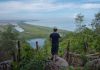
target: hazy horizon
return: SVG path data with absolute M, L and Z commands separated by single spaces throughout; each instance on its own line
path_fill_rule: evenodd
M 62 28 L 67 28 L 67 30 L 73 30 L 71 31 L 75 30 L 74 19 L 77 14 L 82 13 L 80 14 L 84 15 L 84 20 L 85 24 L 89 27 L 91 22 L 94 17 L 94 15 L 100 11 L 100 0 L 0 0 L 0 20 L 25 20 L 29 19 L 36 20 L 41 20 L 38 22 L 32 24 L 42 25 L 49 26 L 49 25 L 51 26 L 52 24 L 52 27 L 55 26 Z

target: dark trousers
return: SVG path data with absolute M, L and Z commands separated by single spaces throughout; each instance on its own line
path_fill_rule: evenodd
M 58 54 L 59 44 L 52 44 L 51 53 L 53 55 Z

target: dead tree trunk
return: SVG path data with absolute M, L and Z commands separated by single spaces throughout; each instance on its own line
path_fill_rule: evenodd
M 17 61 L 20 62 L 20 49 L 21 45 L 20 47 L 20 41 L 18 41 L 18 52 L 17 57 Z
M 36 41 L 36 50 L 38 51 L 39 48 L 38 41 Z
M 20 47 L 21 49 L 20 41 L 18 41 L 18 48 L 17 53 L 18 51 L 17 56 L 17 64 L 18 70 L 20 70 L 20 64 L 21 59 L 21 55 L 20 51 L 21 53 Z
M 68 41 L 67 50 L 66 59 L 69 63 L 69 51 L 70 45 L 70 41 Z

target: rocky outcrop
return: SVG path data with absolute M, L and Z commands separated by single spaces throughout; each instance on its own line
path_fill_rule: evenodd
M 84 68 L 84 69 L 89 70 L 100 70 L 100 59 L 97 59 L 87 62 Z
M 58 56 L 57 55 L 55 61 L 51 61 L 47 62 L 45 66 L 45 70 L 68 70 L 68 66 L 69 66 L 67 61 L 64 59 Z
M 0 70 L 11 70 L 11 64 L 12 60 L 6 60 L 8 61 L 1 62 L 0 65 Z

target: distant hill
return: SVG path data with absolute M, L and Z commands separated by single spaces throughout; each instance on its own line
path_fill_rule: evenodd
M 0 25 L 4 25 L 5 23 L 5 25 L 10 24 L 16 24 L 19 23 L 17 24 L 23 23 L 29 21 L 27 22 L 32 21 L 40 21 L 38 20 L 29 19 L 25 20 L 0 20 Z
M 22 32 L 20 32 L 20 37 L 25 39 L 38 38 L 44 38 L 49 37 L 49 34 L 53 32 L 53 29 L 49 27 L 40 26 L 28 24 L 24 23 L 19 23 L 21 24 L 16 24 L 21 28 L 25 30 Z M 71 31 L 63 30 L 61 30 L 60 28 L 59 33 L 63 36 L 67 33 Z M 0 25 L 0 31 L 2 31 L 6 29 L 6 25 Z
M 54 30 L 52 28 L 41 26 L 34 25 L 26 24 L 19 24 L 20 27 L 24 29 L 24 32 L 21 32 L 21 35 L 25 38 L 27 39 L 32 38 L 43 37 L 41 38 L 48 37 L 49 37 L 49 34 Z M 60 28 L 59 33 L 62 35 L 64 35 L 68 32 L 70 31 L 65 30 L 61 30 Z

